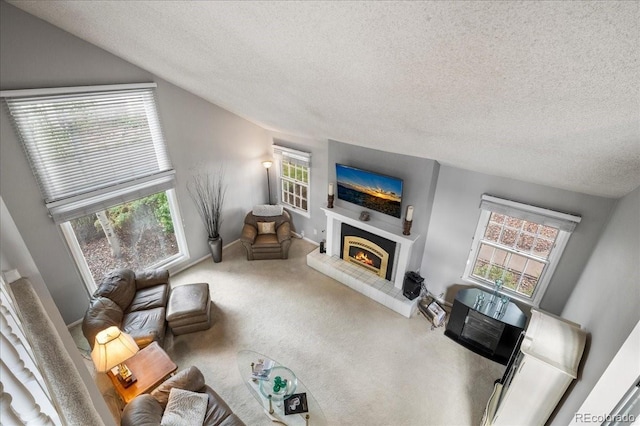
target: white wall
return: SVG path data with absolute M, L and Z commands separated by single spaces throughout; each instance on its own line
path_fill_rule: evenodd
M 155 81 L 158 85 L 157 91 L 160 117 L 178 182 L 176 190 L 184 222 L 187 240 L 192 260 L 206 255 L 208 250 L 203 226 L 186 191 L 186 184 L 194 171 L 203 168 L 215 170 L 220 163 L 225 165 L 229 187 L 223 213 L 222 238 L 227 243 L 239 238 L 243 216 L 253 205 L 267 201 L 266 176 L 259 160 L 270 152 L 271 140 L 264 129 L 177 87 L 105 51 L 24 12 L 4 2 L 0 2 L 0 90 L 127 83 Z M 60 312 L 68 324 L 82 317 L 88 303 L 88 296 L 78 272 L 58 229 L 49 218 L 36 183 L 4 108 L 0 115 L 0 192 Z
M 640 228 L 640 187 L 636 190 L 619 200 L 606 227 L 562 312 L 563 317 L 580 324 L 589 334 L 588 344 L 583 359 L 579 379 L 561 406 L 552 424 L 567 425 L 572 418 L 640 319 Z M 640 352 L 635 358 L 636 362 L 640 362 Z
M 17 270 L 22 277 L 28 278 L 48 315 L 51 322 L 57 331 L 89 392 L 89 396 L 93 400 L 94 406 L 106 425 L 114 424 L 112 416 L 90 373 L 85 366 L 82 356 L 76 347 L 63 319 L 60 314 L 26 246 L 19 233 L 14 221 L 6 207 L 4 200 L 0 196 L 0 227 L 2 231 L 0 235 L 0 269 L 3 274 L 12 270 Z
M 585 400 L 572 419 L 570 426 L 589 424 L 601 425 L 603 421 L 597 421 L 602 417 L 612 413 L 614 409 L 622 399 L 623 395 L 636 384 L 636 380 L 640 377 L 640 320 L 634 328 Z M 636 418 L 634 424 L 640 424 L 640 418 Z
M 480 197 L 484 193 L 542 207 L 582 215 L 582 220 L 572 235 L 540 306 L 544 310 L 556 314 L 560 313 L 581 273 L 600 235 L 615 201 L 611 199 L 587 195 L 509 179 L 487 175 L 442 165 L 440 169 L 421 271 L 431 292 L 437 295 L 444 292 L 448 300 L 452 302 L 454 285 L 462 283 L 461 277 L 464 270 L 480 213 Z

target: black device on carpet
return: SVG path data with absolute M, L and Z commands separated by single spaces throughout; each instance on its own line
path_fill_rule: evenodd
M 414 299 L 420 295 L 424 278 L 417 273 L 412 271 L 406 273 L 403 285 L 403 295 L 410 300 Z

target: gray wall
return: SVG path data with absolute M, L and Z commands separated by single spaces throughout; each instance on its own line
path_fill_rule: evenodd
M 370 211 L 371 217 L 396 226 L 401 233 L 407 205 L 414 205 L 414 214 L 411 235 L 417 234 L 421 236 L 416 240 L 409 264 L 409 270 L 417 270 L 423 257 L 427 231 L 429 227 L 439 167 L 438 163 L 433 160 L 381 151 L 330 140 L 328 158 L 328 182 L 336 182 L 335 164 L 339 163 L 403 179 L 402 217 L 398 219 L 382 213 Z M 357 212 L 364 210 L 360 206 L 340 200 L 336 197 L 334 205 Z M 328 188 L 324 187 L 325 195 Z
M 227 169 L 228 197 L 223 213 L 222 238 L 227 243 L 239 238 L 243 216 L 253 205 L 267 201 L 266 176 L 259 161 L 270 153 L 271 140 L 264 129 L 199 98 L 103 50 L 3 2 L 0 2 L 0 90 L 144 82 L 156 81 L 160 117 L 178 182 L 176 189 L 191 257 L 197 259 L 207 254 L 206 237 L 203 226 L 184 188 L 193 172 L 204 168 L 215 169 L 223 163 Z M 89 297 L 58 228 L 49 218 L 36 183 L 4 108 L 0 116 L 0 192 L 64 320 L 69 323 L 83 317 Z
M 310 218 L 292 211 L 292 218 L 295 232 L 299 234 L 304 233 L 305 238 L 318 243 L 325 237 L 322 231 L 326 228 L 326 221 L 325 216 L 320 207 L 326 207 L 327 198 L 327 162 L 328 148 L 326 139 L 312 139 L 272 131 L 268 133 L 272 138 L 274 144 L 305 152 L 311 152 L 311 172 Z M 276 202 L 279 185 L 277 181 L 274 167 L 271 171 L 271 178 L 272 202 Z
M 449 289 L 456 284 L 460 284 L 480 213 L 479 207 L 481 196 L 484 193 L 546 208 L 581 215 L 583 219 L 572 235 L 540 306 L 544 310 L 557 314 L 561 312 L 579 277 L 604 227 L 615 200 L 572 192 L 524 182 L 468 171 L 447 166 L 441 166 L 421 271 L 431 292 L 437 295 L 444 292 L 448 300 L 452 301 L 453 293 Z
M 640 228 L 640 187 L 636 190 L 619 200 L 606 227 L 562 312 L 562 317 L 578 323 L 589 332 L 588 346 L 583 357 L 579 379 L 554 418 L 553 424 L 564 425 L 569 423 L 626 339 L 640 319 Z M 625 389 L 620 389 L 621 396 Z M 591 413 L 598 415 L 607 413 Z

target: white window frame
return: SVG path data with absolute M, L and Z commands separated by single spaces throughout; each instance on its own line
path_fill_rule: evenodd
M 169 205 L 174 226 L 174 233 L 178 247 L 178 253 L 146 267 L 152 269 L 159 268 L 168 269 L 171 275 L 190 257 L 181 215 L 174 188 L 165 191 Z M 70 222 L 64 222 L 59 225 L 60 229 L 73 257 L 89 294 L 93 294 L 97 289 L 97 285 L 91 272 Z
M 575 226 L 580 222 L 581 217 L 499 198 L 484 194 L 482 198 L 481 211 L 468 258 L 462 278 L 465 282 L 474 284 L 490 290 L 494 290 L 494 283 L 480 279 L 473 275 L 474 266 L 482 243 L 513 253 L 542 262 L 545 266 L 531 297 L 522 294 L 505 287 L 501 289 L 500 293 L 531 306 L 538 307 L 545 293 Z M 552 226 L 558 229 L 558 234 L 547 259 L 537 258 L 529 253 L 521 252 L 517 249 L 492 242 L 483 240 L 490 217 L 493 212 L 519 218 L 544 225 Z
M 158 114 L 155 98 L 156 83 L 129 84 L 32 89 L 1 91 L 0 97 L 5 98 L 15 127 L 40 188 L 51 218 L 59 226 L 90 295 L 96 290 L 96 285 L 69 220 L 161 192 L 166 192 L 170 209 L 179 253 L 148 267 L 162 267 L 171 270 L 189 258 L 182 220 L 175 193 L 175 172 L 171 165 Z M 40 101 L 63 106 L 70 100 L 76 99 L 94 107 L 92 111 L 98 119 L 105 119 L 111 111 L 122 112 L 123 100 L 127 99 L 126 110 L 139 113 L 143 110 L 148 124 L 149 142 L 142 137 L 126 135 L 126 141 L 135 141 L 135 155 L 122 149 L 123 144 L 117 145 L 121 148 L 115 152 L 113 162 L 120 167 L 110 180 L 92 180 L 94 176 L 104 175 L 89 172 L 90 168 L 85 167 L 86 174 L 80 174 L 76 168 L 67 176 L 60 172 L 61 180 L 56 180 L 56 174 L 50 175 L 47 164 L 60 165 L 50 160 L 58 158 L 49 155 L 47 150 L 56 141 L 35 135 L 32 130 L 39 116 L 35 113 Z M 69 151 L 68 158 L 92 160 L 105 143 L 119 142 L 118 136 L 96 126 L 101 133 L 97 136 L 89 132 L 80 136 L 80 140 L 91 142 Z M 121 158 L 143 162 L 134 164 L 137 175 L 121 166 Z M 65 118 L 65 110 L 48 109 Z M 64 178 L 76 178 L 70 182 Z M 41 146 L 48 148 L 39 152 Z M 108 120 L 96 121 L 102 124 Z M 86 176 L 87 181 L 81 180 Z
M 273 145 L 274 152 L 274 156 L 276 159 L 276 169 L 278 180 L 278 189 L 277 196 L 278 204 L 281 205 L 289 210 L 310 219 L 311 205 L 311 153 L 300 151 L 277 145 Z M 307 168 L 308 183 L 296 181 L 292 183 L 303 186 L 306 186 L 307 192 L 306 200 L 307 206 L 307 210 L 300 209 L 294 205 L 284 201 L 282 196 L 283 192 L 283 185 L 285 180 L 289 181 L 291 180 L 282 176 L 282 161 L 286 158 L 295 160 L 298 164 L 303 163 L 307 164 L 300 164 Z

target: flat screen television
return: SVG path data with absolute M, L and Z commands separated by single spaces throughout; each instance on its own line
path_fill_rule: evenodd
M 337 190 L 337 195 L 338 199 L 342 200 L 395 217 L 401 218 L 401 206 L 403 187 L 403 180 L 398 178 L 392 177 L 353 167 L 340 164 L 336 164 Z

